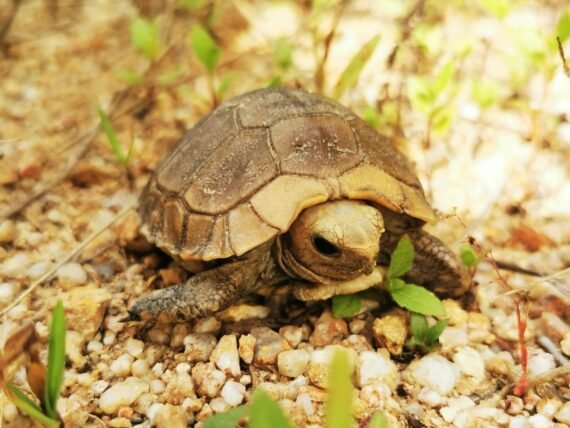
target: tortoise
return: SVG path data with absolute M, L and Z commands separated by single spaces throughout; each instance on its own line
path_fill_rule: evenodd
M 441 296 L 458 297 L 465 293 L 469 280 L 453 253 L 441 241 L 421 229 L 425 222 L 435 222 L 436 217 L 408 160 L 388 141 L 350 110 L 332 100 L 297 89 L 271 88 L 253 91 L 226 101 L 196 124 L 164 159 L 153 173 L 141 196 L 138 210 L 143 234 L 194 274 L 184 283 L 153 292 L 138 299 L 129 311 L 132 320 L 154 318 L 185 320 L 206 316 L 223 309 L 238 299 L 265 286 L 288 283 L 297 284 L 297 296 L 307 299 L 328 297 L 332 294 L 350 292 L 382 283 L 379 267 L 387 264 L 391 253 L 401 236 L 407 232 L 415 248 L 414 264 L 406 279 L 424 286 Z

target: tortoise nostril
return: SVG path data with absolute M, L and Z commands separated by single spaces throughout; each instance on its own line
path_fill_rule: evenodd
M 313 244 L 315 248 L 320 254 L 331 257 L 338 257 L 340 254 L 340 249 L 335 245 L 322 236 L 317 235 L 313 237 Z

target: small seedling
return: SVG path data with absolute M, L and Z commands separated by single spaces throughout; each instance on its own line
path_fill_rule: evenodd
M 158 57 L 162 49 L 159 37 L 158 23 L 156 21 L 152 21 L 142 18 L 136 18 L 130 25 L 129 29 L 132 43 L 148 60 L 153 61 Z
M 192 49 L 199 61 L 207 71 L 213 106 L 217 106 L 219 102 L 219 88 L 216 90 L 214 78 L 214 71 L 221 55 L 221 50 L 215 41 L 207 31 L 201 25 L 195 25 L 192 29 L 190 35 L 190 44 Z
M 353 408 L 353 392 L 354 388 L 351 380 L 352 374 L 352 370 L 347 351 L 343 350 L 337 350 L 333 356 L 329 371 L 327 392 L 328 390 L 328 397 L 325 408 L 325 416 L 326 420 L 325 425 L 328 428 L 344 428 L 353 426 L 353 418 L 352 414 Z
M 65 337 L 66 325 L 63 306 L 59 299 L 54 309 L 50 330 L 48 350 L 48 356 L 47 375 L 44 367 L 38 362 L 28 366 L 28 380 L 33 392 L 41 403 L 41 407 L 14 384 L 8 382 L 3 385 L 3 390 L 7 397 L 22 411 L 26 413 L 39 423 L 46 427 L 55 428 L 60 426 L 59 417 L 56 408 L 62 385 L 65 365 Z M 35 371 L 32 377 L 31 370 Z
M 407 283 L 401 278 L 411 269 L 414 256 L 414 248 L 408 236 L 404 235 L 400 240 L 392 255 L 387 274 L 387 290 L 398 305 L 412 312 L 440 317 L 445 317 L 445 310 L 441 301 L 435 294 L 428 290 L 417 285 Z M 333 296 L 333 314 L 338 317 L 345 317 L 354 315 L 360 308 L 360 302 L 357 294 L 350 295 Z
M 444 319 L 438 321 L 430 327 L 425 316 L 417 313 L 412 312 L 410 318 L 410 327 L 412 335 L 408 340 L 406 344 L 411 347 L 417 348 L 423 353 L 427 353 L 432 351 L 440 346 L 438 341 L 439 337 L 447 325 L 449 321 Z
M 123 149 L 121 145 L 118 140 L 115 130 L 109 118 L 100 106 L 98 108 L 98 113 L 102 129 L 110 144 L 114 155 L 116 159 L 119 163 L 125 167 L 129 165 L 130 161 L 130 157 L 124 153 Z

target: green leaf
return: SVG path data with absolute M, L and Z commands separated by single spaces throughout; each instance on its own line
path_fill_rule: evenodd
M 435 104 L 436 98 L 431 89 L 429 82 L 424 77 L 416 76 L 411 76 L 407 82 L 407 93 L 413 108 L 415 110 L 425 114 L 429 114 Z
M 275 61 L 279 67 L 284 71 L 288 70 L 292 64 L 292 58 L 293 48 L 288 39 L 284 37 L 279 37 L 275 42 L 273 55 Z
M 513 0 L 479 0 L 480 5 L 486 12 L 491 14 L 501 19 L 505 17 L 513 7 Z
M 410 315 L 410 328 L 413 336 L 417 341 L 421 342 L 425 341 L 425 337 L 428 329 L 429 328 L 427 320 L 424 316 L 418 313 L 412 312 Z
M 389 291 L 392 297 L 398 305 L 411 311 L 426 315 L 432 315 L 440 317 L 445 316 L 445 310 L 441 301 L 433 293 L 422 287 L 412 284 L 408 284 L 397 278 L 391 278 L 389 281 Z
M 460 249 L 460 258 L 464 266 L 469 267 L 473 267 L 478 263 L 479 259 L 472 246 L 467 244 L 463 244 Z
M 283 82 L 282 81 L 282 77 L 280 76 L 276 76 L 268 83 L 267 87 L 270 88 L 281 87 Z
M 138 85 L 142 83 L 143 79 L 141 75 L 135 71 L 130 69 L 122 69 L 117 71 L 117 75 L 119 79 L 129 84 L 134 86 Z
M 557 29 L 557 35 L 562 43 L 563 42 L 570 38 L 570 8 L 567 8 L 563 13 L 560 18 L 558 22 Z
M 355 314 L 360 310 L 361 306 L 360 298 L 355 294 L 347 294 L 345 295 L 339 295 L 333 296 L 332 301 L 332 312 L 336 318 L 341 318 L 353 316 Z
M 206 2 L 206 0 L 180 0 L 180 5 L 187 8 L 192 9 L 198 9 L 202 7 Z
M 436 75 L 432 84 L 432 90 L 437 98 L 444 90 L 448 88 L 455 71 L 454 64 L 452 61 L 447 61 L 441 69 L 437 75 Z
M 11 383 L 7 383 L 7 387 L 10 393 L 8 396 L 15 406 L 46 427 L 51 428 L 56 428 L 61 425 L 58 421 L 47 416 L 43 413 L 39 406 L 28 397 L 17 387 Z
M 152 21 L 141 18 L 136 18 L 130 25 L 130 33 L 132 42 L 135 46 L 144 56 L 150 60 L 154 60 L 159 54 L 161 50 L 161 45 L 159 37 L 158 25 L 156 21 Z
M 379 113 L 378 113 L 377 109 L 371 106 L 367 106 L 364 110 L 362 116 L 362 117 L 367 124 L 373 128 L 378 128 L 380 121 Z
M 436 343 L 439 337 L 444 330 L 448 324 L 448 319 L 442 319 L 437 321 L 434 325 L 428 328 L 426 333 L 425 340 L 426 344 L 431 345 Z
M 220 57 L 221 53 L 220 49 L 214 40 L 206 30 L 201 25 L 196 25 L 192 28 L 191 35 L 191 45 L 193 50 L 201 63 L 210 74 L 214 69 Z
M 471 95 L 473 99 L 481 108 L 485 109 L 491 106 L 497 100 L 498 96 L 498 89 L 497 85 L 493 82 L 489 81 L 477 80 L 473 80 L 471 84 Z
M 205 421 L 203 427 L 206 428 L 235 428 L 239 421 L 244 415 L 247 408 L 245 405 L 243 405 L 234 408 L 226 412 L 217 414 L 210 417 Z
M 222 98 L 223 96 L 231 86 L 234 80 L 234 75 L 230 74 L 227 74 L 221 81 L 218 86 L 216 90 L 218 97 Z
M 128 165 L 129 161 L 128 157 L 125 154 L 119 142 L 112 124 L 110 120 L 100 106 L 98 106 L 98 112 L 101 124 L 102 129 L 112 147 L 112 150 L 117 161 L 124 166 Z
M 451 124 L 453 116 L 453 111 L 450 107 L 446 106 L 442 106 L 433 110 L 430 116 L 430 121 L 431 129 L 436 132 L 442 133 L 448 130 Z
M 398 243 L 396 248 L 392 254 L 388 272 L 388 278 L 397 278 L 402 276 L 411 269 L 414 257 L 414 249 L 410 239 L 407 235 L 404 235 Z
M 47 372 L 45 394 L 45 406 L 47 415 L 53 419 L 57 418 L 56 404 L 59 397 L 63 379 L 65 364 L 65 346 L 66 324 L 63 306 L 61 300 L 57 300 L 52 317 L 49 338 Z
M 351 367 L 347 351 L 339 349 L 333 356 L 328 378 L 328 398 L 325 405 L 325 426 L 328 428 L 347 428 L 353 426 L 352 406 L 353 400 L 353 387 L 351 379 Z
M 375 50 L 381 37 L 377 35 L 364 44 L 352 59 L 342 73 L 333 91 L 333 98 L 338 99 L 342 94 L 356 85 L 363 69 Z
M 384 413 L 380 411 L 376 411 L 372 416 L 372 417 L 368 426 L 368 428 L 390 428 L 389 422 L 387 418 Z
M 253 395 L 251 405 L 249 416 L 249 428 L 293 428 L 293 424 L 289 421 L 284 412 L 277 402 L 272 399 L 266 392 L 261 389 L 257 389 Z

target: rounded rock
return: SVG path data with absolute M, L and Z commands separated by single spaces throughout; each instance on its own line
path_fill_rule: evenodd
M 225 401 L 228 404 L 233 407 L 241 404 L 244 398 L 246 389 L 245 386 L 240 383 L 236 382 L 232 380 L 228 380 L 222 388 L 221 392 L 221 396 Z
M 86 283 L 88 279 L 87 273 L 82 266 L 78 263 L 66 263 L 57 270 L 57 275 L 58 281 L 61 287 L 65 289 L 69 289 L 73 287 L 82 285 Z
M 406 372 L 414 382 L 427 387 L 443 396 L 447 395 L 452 392 L 459 376 L 459 371 L 456 365 L 440 355 L 434 354 L 430 354 L 410 364 Z
M 304 374 L 305 370 L 306 370 L 310 359 L 310 353 L 302 349 L 301 349 L 299 350 L 290 350 L 281 352 L 277 357 L 277 366 L 280 374 L 292 378 L 296 378 Z
M 114 414 L 120 406 L 128 406 L 135 402 L 138 397 L 149 390 L 149 385 L 148 383 L 135 378 L 127 378 L 127 379 L 114 385 L 101 394 L 99 401 L 99 406 L 102 411 L 108 414 Z

